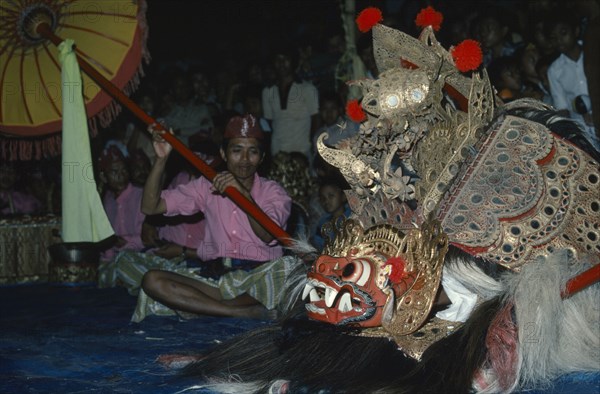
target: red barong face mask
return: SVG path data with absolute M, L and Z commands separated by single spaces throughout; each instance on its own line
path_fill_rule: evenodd
M 336 230 L 336 238 L 325 249 L 324 254 L 317 259 L 309 272 L 303 296 L 307 301 L 306 307 L 308 318 L 337 325 L 348 325 L 362 327 L 383 327 L 393 331 L 393 335 L 405 335 L 415 331 L 423 324 L 430 311 L 440 283 L 443 258 L 447 250 L 447 238 L 439 229 L 439 224 L 433 225 L 426 223 L 419 229 L 411 230 L 405 235 L 388 225 L 376 226 L 364 231 L 356 221 L 348 220 Z
M 386 257 L 380 255 L 335 257 L 324 255 L 319 257 L 308 274 L 308 281 L 302 297 L 308 297 L 310 301 L 306 307 L 309 318 L 339 325 L 354 324 L 364 327 L 375 327 L 381 325 L 381 311 L 388 297 L 384 290 L 378 286 L 375 279 L 380 275 L 382 262 Z

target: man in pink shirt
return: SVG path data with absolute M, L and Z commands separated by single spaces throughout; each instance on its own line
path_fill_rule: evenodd
M 168 259 L 178 257 L 184 254 L 186 248 L 196 250 L 202 240 L 205 236 L 205 227 L 204 216 L 200 211 L 196 214 L 192 215 L 183 215 L 164 217 L 163 216 L 153 217 L 151 221 L 154 226 L 153 228 L 154 232 L 151 237 L 145 237 L 152 239 L 147 239 L 146 245 L 150 247 L 157 247 L 150 251 L 156 255 Z M 180 185 L 187 184 L 196 177 L 186 171 L 181 171 L 172 180 L 167 188 L 169 190 L 175 189 Z
M 99 179 L 106 184 L 106 190 L 103 200 L 104 209 L 116 235 L 116 244 L 102 254 L 102 261 L 112 261 L 119 250 L 141 250 L 144 246 L 141 238 L 142 226 L 146 217 L 141 211 L 141 202 L 143 191 L 140 187 L 133 186 L 129 180 L 129 175 L 124 157 L 118 148 L 112 146 L 102 152 L 98 161 L 99 169 Z
M 282 257 L 283 250 L 274 238 L 253 218 L 245 213 L 222 192 L 230 186 L 258 205 L 271 218 L 282 227 L 286 224 L 291 208 L 291 199 L 282 187 L 275 182 L 259 177 L 256 172 L 265 155 L 261 143 L 263 135 L 256 119 L 250 115 L 233 117 L 227 125 L 224 135 L 225 141 L 220 152 L 228 170 L 218 174 L 211 183 L 204 176 L 172 190 L 166 190 L 160 193 L 160 180 L 165 168 L 166 160 L 172 148 L 157 135 L 154 145 L 157 157 L 144 189 L 142 209 L 145 214 L 190 215 L 200 211 L 205 215 L 205 236 L 196 251 L 184 250 L 189 256 L 196 255 L 205 261 L 221 258 L 233 259 L 242 263 L 253 262 L 257 264 Z M 218 286 L 172 272 L 151 270 L 144 276 L 142 287 L 147 295 L 170 308 L 190 313 L 241 317 L 263 317 L 266 308 L 255 298 L 246 293 L 232 295 L 223 291 Z

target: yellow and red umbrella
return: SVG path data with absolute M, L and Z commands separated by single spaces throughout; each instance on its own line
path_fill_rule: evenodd
M 1 157 L 7 159 L 28 159 L 24 145 L 30 144 L 30 137 L 46 136 L 60 131 L 62 119 L 61 71 L 56 46 L 34 29 L 44 22 L 55 35 L 75 40 L 77 55 L 90 64 L 105 78 L 119 89 L 129 93 L 135 88 L 139 81 L 142 59 L 150 60 L 145 46 L 146 38 L 145 5 L 144 0 L 3 0 L 0 4 L 0 67 L 0 132 L 7 136 L 18 137 L 5 140 L 10 142 L 11 147 L 3 146 Z M 105 128 L 117 114 L 120 108 L 113 100 L 93 79 L 84 74 L 83 80 L 85 107 L 94 134 L 97 120 Z M 15 149 L 21 153 L 15 157 Z

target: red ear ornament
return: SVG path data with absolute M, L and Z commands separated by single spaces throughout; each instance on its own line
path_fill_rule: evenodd
M 346 112 L 349 117 L 354 121 L 358 123 L 360 123 L 366 120 L 366 115 L 360 104 L 357 100 L 350 100 L 347 104 L 346 108 Z
M 466 39 L 455 47 L 451 49 L 451 53 L 456 65 L 457 69 L 462 72 L 472 71 L 477 69 L 481 65 L 483 58 L 483 54 L 479 42 L 471 39 Z
M 422 29 L 428 26 L 432 26 L 433 30 L 437 32 L 440 28 L 443 21 L 443 15 L 432 7 L 428 6 L 419 12 L 415 20 L 416 25 Z
M 381 10 L 375 7 L 368 7 L 361 12 L 356 19 L 356 22 L 359 30 L 364 33 L 369 31 L 372 27 L 381 22 L 383 18 Z
M 405 266 L 405 260 L 400 257 L 392 257 L 387 260 L 385 264 L 386 266 L 390 265 L 392 269 L 389 277 L 390 282 L 394 284 L 398 283 L 401 280 L 406 277 Z

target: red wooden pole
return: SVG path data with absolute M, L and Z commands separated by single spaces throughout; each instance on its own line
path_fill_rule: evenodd
M 148 125 L 155 125 L 156 129 L 165 131 L 162 135 L 165 140 L 178 152 L 201 172 L 208 180 L 212 181 L 216 175 L 216 171 L 197 156 L 175 136 L 167 132 L 165 128 L 153 118 L 142 110 L 142 109 L 111 82 L 103 76 L 81 57 L 77 55 L 77 59 L 80 66 L 89 76 L 114 98 L 130 110 L 135 116 Z M 243 210 L 250 215 L 266 230 L 281 243 L 287 246 L 291 245 L 291 236 L 287 233 L 255 204 L 249 200 L 236 189 L 232 187 L 228 187 L 224 193 Z M 48 39 L 57 46 L 64 40 L 55 34 L 47 23 L 40 23 L 36 28 L 37 33 L 43 37 Z
M 561 293 L 562 298 L 564 299 L 569 297 L 575 293 L 582 290 L 587 287 L 599 281 L 600 279 L 600 264 L 598 264 L 576 276 L 572 278 L 566 283 L 565 288 Z

